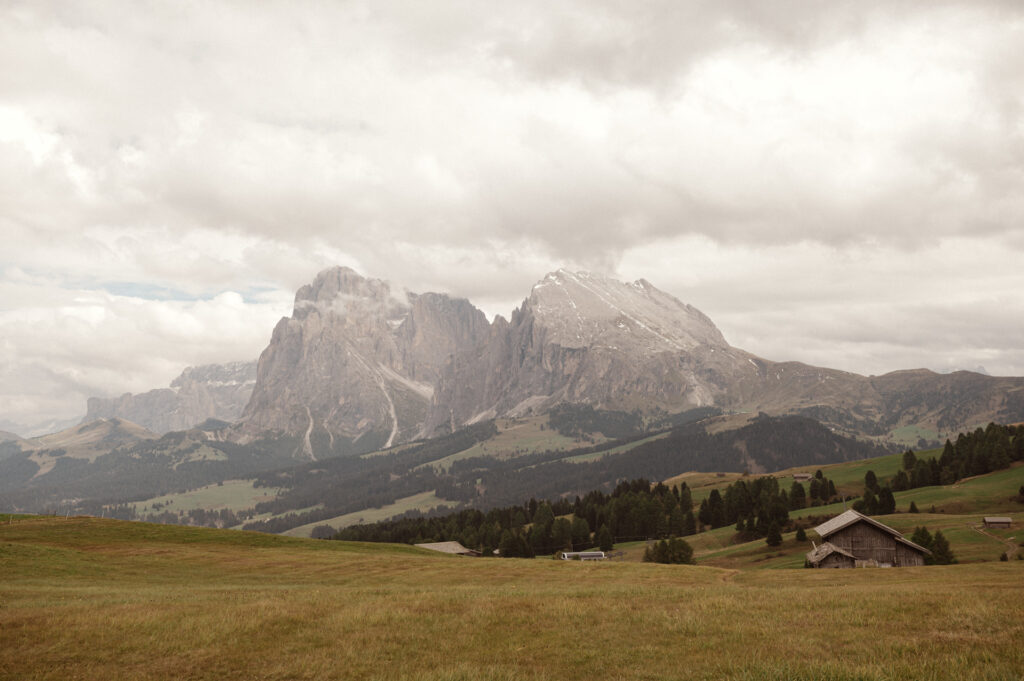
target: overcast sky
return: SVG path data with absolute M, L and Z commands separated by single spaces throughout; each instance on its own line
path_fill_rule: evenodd
M 985 368 L 992 374 L 1024 376 L 1024 3 L 1015 0 L 907 1 L 508 2 L 57 2 L 5 0 L 0 15 L 0 427 L 29 433 L 48 421 L 82 417 L 86 398 L 165 387 L 185 366 L 258 357 L 279 317 L 289 314 L 294 291 L 323 268 L 340 263 L 414 291 L 438 290 L 467 297 L 490 314 L 509 314 L 544 274 L 561 266 L 648 281 L 710 315 L 732 344 L 770 359 L 795 360 L 873 375 L 902 368 Z

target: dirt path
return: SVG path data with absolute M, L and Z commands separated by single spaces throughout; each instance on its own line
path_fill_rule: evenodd
M 720 582 L 725 583 L 731 582 L 733 579 L 740 571 L 735 569 L 726 569 L 719 576 Z
M 1005 540 L 986 531 L 982 526 L 972 525 L 968 524 L 968 527 L 994 540 L 1004 544 L 1007 548 L 1006 552 L 1009 559 L 1013 559 L 1020 548 L 1014 538 L 1005 539 Z

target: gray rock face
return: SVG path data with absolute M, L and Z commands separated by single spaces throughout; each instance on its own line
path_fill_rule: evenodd
M 292 317 L 280 320 L 259 362 L 256 387 L 243 415 L 242 438 L 255 438 L 268 431 L 300 437 L 299 455 L 312 458 L 329 453 L 338 453 L 358 442 L 360 447 L 386 446 L 420 436 L 437 381 L 450 356 L 479 344 L 489 330 L 485 315 L 467 301 L 438 294 L 393 294 L 387 282 L 363 277 L 348 268 L 333 268 L 320 273 L 312 284 L 298 290 Z
M 710 405 L 729 411 L 808 415 L 846 434 L 881 436 L 907 425 L 922 425 L 937 437 L 980 422 L 1024 420 L 1024 378 L 998 379 L 965 372 L 944 376 L 921 370 L 870 377 L 792 362 L 775 363 L 730 346 L 707 316 L 642 280 L 629 284 L 596 275 L 559 270 L 543 278 L 509 320 L 498 317 L 489 325 L 482 312 L 467 301 L 433 293 L 395 295 L 384 281 L 365 278 L 344 267 L 325 271 L 297 292 L 293 316 L 281 320 L 259 362 L 257 384 L 236 434 L 243 442 L 271 432 L 296 438 L 296 455 L 310 458 L 384 446 L 450 431 L 464 425 L 496 417 L 541 413 L 562 402 L 581 403 L 604 409 L 676 412 Z
M 82 422 L 86 423 L 102 418 L 127 420 L 159 433 L 190 428 L 210 418 L 232 422 L 239 418 L 252 393 L 256 376 L 256 362 L 249 361 L 186 368 L 171 384 L 170 388 L 158 389 L 135 395 L 128 393 L 116 398 L 88 398 L 87 413 Z
M 427 429 L 431 432 L 500 415 L 519 415 L 532 411 L 543 411 L 559 402 L 588 403 L 598 408 L 631 410 L 660 408 L 670 412 L 719 403 L 736 371 L 742 371 L 751 355 L 731 348 L 708 317 L 643 280 L 628 284 L 597 275 L 559 270 L 540 281 L 509 322 L 496 318 L 487 343 L 455 358 L 439 385 Z

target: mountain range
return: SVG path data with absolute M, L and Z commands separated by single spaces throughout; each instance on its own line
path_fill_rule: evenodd
M 484 420 L 544 413 L 560 403 L 584 404 L 598 409 L 637 412 L 649 418 L 700 407 L 716 407 L 726 412 L 808 415 L 846 435 L 904 442 L 931 441 L 990 420 L 1013 421 L 1024 418 L 1024 380 L 961 372 L 942 374 L 920 369 L 869 377 L 795 362 L 773 362 L 730 345 L 708 316 L 641 279 L 630 284 L 590 273 L 559 270 L 542 278 L 508 320 L 498 315 L 491 323 L 471 302 L 441 294 L 394 293 L 385 281 L 363 277 L 348 268 L 327 269 L 297 293 L 293 315 L 280 321 L 259 361 L 255 386 L 235 434 L 241 442 L 273 434 L 302 438 L 297 456 L 311 458 L 368 450 L 450 432 Z
M 636 412 L 648 420 L 698 407 L 714 407 L 723 411 L 804 415 L 850 436 L 900 444 L 937 441 L 951 433 L 991 421 L 1011 422 L 1024 419 L 1024 380 L 962 371 L 946 374 L 917 369 L 870 377 L 796 362 L 775 362 L 731 346 L 709 317 L 642 279 L 629 284 L 591 273 L 557 270 L 540 280 L 508 320 L 498 315 L 492 322 L 468 300 L 437 293 L 396 292 L 386 281 L 365 277 L 346 267 L 325 270 L 296 293 L 292 316 L 280 320 L 258 362 L 188 369 L 167 389 L 107 400 L 91 398 L 86 421 L 99 416 L 128 419 L 159 433 L 191 427 L 209 417 L 237 423 L 226 437 L 242 443 L 268 438 L 297 438 L 294 457 L 308 460 L 367 451 L 452 432 L 461 427 L 494 418 L 542 414 L 561 403 L 588 405 L 597 409 Z
M 36 511 L 57 508 L 181 522 L 212 522 L 275 531 L 309 531 L 317 522 L 352 523 L 367 509 L 428 510 L 433 504 L 483 506 L 521 502 L 525 495 L 574 495 L 636 475 L 657 479 L 691 470 L 765 472 L 792 465 L 814 465 L 874 456 L 897 447 L 926 446 L 992 421 L 1024 421 L 1024 378 L 993 377 L 972 372 L 936 373 L 921 369 L 866 376 L 793 362 L 771 361 L 730 345 L 708 316 L 641 279 L 631 284 L 584 272 L 555 271 L 540 280 L 510 317 L 489 319 L 468 300 L 443 294 L 396 291 L 387 283 L 340 267 L 326 270 L 297 292 L 292 315 L 280 320 L 258 361 L 188 368 L 168 388 L 110 399 L 90 399 L 86 421 L 58 433 L 27 439 L 0 437 L 0 507 Z M 233 501 L 217 518 L 167 510 L 161 496 L 210 487 L 227 491 L 202 494 Z
M 87 402 L 87 413 L 80 423 L 84 424 L 100 419 L 118 418 L 133 422 L 153 432 L 162 433 L 190 428 L 210 418 L 232 422 L 238 420 L 251 396 L 256 376 L 256 361 L 187 367 L 169 386 L 139 394 L 126 393 L 116 398 L 90 397 Z

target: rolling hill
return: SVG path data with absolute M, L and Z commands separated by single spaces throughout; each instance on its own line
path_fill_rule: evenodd
M 661 678 L 726 679 L 961 679 L 975 681 L 1017 678 L 1024 663 L 1024 608 L 1019 597 L 1024 561 L 880 570 L 745 570 L 616 562 L 595 563 L 451 557 L 406 546 L 304 540 L 258 534 L 84 518 L 0 517 L 0 566 L 5 576 L 0 625 L 0 669 L 5 677 L 41 681 L 69 679 L 268 679 L 521 680 L 541 678 L 590 679 L 603 674 L 626 680 Z M 842 641 L 842 658 L 835 656 L 836 641 Z

